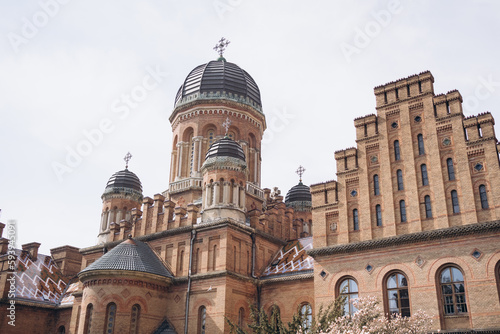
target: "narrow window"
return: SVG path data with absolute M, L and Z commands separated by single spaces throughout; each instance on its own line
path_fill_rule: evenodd
M 358 211 L 359 210 L 355 209 L 353 211 L 353 228 L 355 231 L 359 230 L 359 222 Z
M 348 168 L 348 162 L 347 157 L 344 157 L 344 165 L 346 171 Z
M 357 310 L 353 304 L 352 305 L 353 300 L 358 299 L 358 286 L 355 280 L 351 279 L 352 278 L 347 278 L 340 282 L 338 294 L 343 297 L 345 297 L 344 306 L 344 315 L 353 315 Z
M 214 245 L 213 249 L 212 270 L 216 270 L 216 265 L 218 253 L 217 255 L 217 245 Z
M 373 177 L 374 189 L 374 195 L 376 196 L 380 195 L 379 182 L 379 177 L 376 173 Z
M 447 161 L 447 167 L 449 180 L 455 180 L 455 177 L 454 166 L 452 158 L 448 158 Z
M 114 327 L 116 315 L 116 304 L 114 303 L 110 303 L 107 307 L 107 312 L 105 326 L 105 333 L 110 334 L 114 333 Z
M 239 310 L 238 315 L 238 326 L 241 328 L 243 328 L 244 324 L 245 314 L 244 308 L 242 306 Z
M 450 266 L 443 269 L 440 274 L 440 289 L 443 306 L 444 315 L 449 316 L 461 314 L 468 312 L 465 294 L 465 287 L 463 274 L 457 267 Z
M 479 191 L 480 195 L 481 205 L 482 209 L 488 209 L 489 207 L 487 196 L 486 189 L 485 185 L 480 185 L 479 187 Z
M 312 308 L 310 304 L 308 303 L 303 303 L 300 308 L 299 312 L 301 319 L 301 323 L 303 332 L 307 333 L 310 328 L 312 324 Z
M 136 304 L 132 306 L 131 314 L 130 331 L 131 334 L 135 334 L 138 333 L 138 329 L 139 327 L 138 322 L 139 324 L 140 309 L 140 305 Z
M 419 155 L 423 155 L 425 154 L 425 150 L 424 145 L 423 136 L 422 134 L 418 134 L 417 136 L 418 146 Z
M 457 192 L 456 190 L 452 190 L 451 192 L 451 196 L 453 209 L 453 213 L 460 213 L 459 203 L 458 198 Z
M 64 326 L 60 326 L 57 331 L 58 334 L 65 334 L 65 328 Z
M 378 203 L 375 208 L 376 210 L 376 225 L 378 226 L 382 226 L 382 218 L 381 207 Z
M 396 99 L 399 100 L 399 92 L 397 87 L 395 90 Z
M 422 185 L 425 186 L 429 185 L 427 169 L 426 164 L 422 164 L 421 167 L 421 173 L 422 181 Z
M 426 218 L 432 218 L 432 211 L 431 204 L 431 200 L 429 195 L 426 195 L 424 198 L 425 210 L 426 214 Z
M 92 327 L 91 329 L 92 322 L 93 304 L 88 304 L 87 308 L 86 309 L 85 319 L 84 328 L 84 332 L 85 334 L 89 334 L 92 333 Z
M 406 209 L 405 202 L 406 201 L 402 200 L 400 202 L 400 216 L 401 222 L 406 222 L 407 220 L 406 213 Z
M 401 160 L 400 152 L 400 148 L 399 141 L 397 140 L 395 141 L 394 142 L 394 150 L 395 160 L 397 161 Z
M 389 102 L 387 100 L 387 92 L 384 92 L 384 103 L 385 103 Z
M 450 106 L 448 101 L 447 100 L 446 105 L 447 114 L 450 114 L 451 112 Z
M 403 177 L 402 170 L 398 169 L 397 172 L 397 182 L 398 190 L 404 190 Z
M 422 85 L 421 81 L 418 81 L 419 93 L 422 93 Z
M 399 314 L 404 317 L 410 317 L 410 308 L 408 288 L 408 282 L 406 276 L 401 273 L 393 273 L 388 277 L 386 282 L 387 298 L 387 303 L 390 315 Z
M 410 85 L 405 86 L 407 87 L 407 96 L 410 97 L 411 96 L 410 91 Z
M 367 135 L 367 124 L 364 124 L 364 137 L 368 136 Z
M 482 138 L 483 136 L 481 126 L 480 124 L 477 125 L 478 133 L 479 137 Z
M 205 306 L 201 306 L 199 309 L 198 316 L 198 334 L 205 334 L 206 332 L 206 310 Z

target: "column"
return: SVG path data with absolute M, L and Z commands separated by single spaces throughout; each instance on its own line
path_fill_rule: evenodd
M 236 183 L 232 185 L 233 189 L 233 194 L 232 203 L 236 206 L 234 207 L 239 207 L 239 187 Z
M 176 159 L 177 155 L 177 150 L 173 150 L 171 154 L 171 158 L 170 173 L 170 182 L 174 182 L 176 174 L 175 173 Z
M 177 171 L 177 178 L 180 178 L 182 174 L 182 169 L 183 151 L 184 151 L 183 148 L 182 142 L 179 142 L 177 145 L 179 153 L 178 155 L 177 164 L 178 162 Z
M 245 187 L 243 186 L 241 187 L 240 188 L 240 200 L 239 207 L 242 209 L 246 208 L 245 207 L 245 198 L 246 194 L 245 191 Z
M 118 211 L 117 209 L 116 219 L 116 223 L 117 223 L 121 222 L 122 218 L 122 211 L 120 208 Z
M 220 183 L 218 182 L 214 182 L 214 193 L 212 201 L 212 205 L 217 205 L 219 203 L 220 193 Z
M 255 149 L 254 154 L 254 183 L 257 185 L 259 185 L 259 180 L 258 173 L 259 175 L 258 166 L 258 159 L 259 153 L 257 149 Z
M 202 138 L 204 137 L 198 136 L 197 137 L 193 137 L 194 145 L 193 160 L 194 158 L 193 165 L 193 176 L 198 177 L 200 176 L 201 160 L 201 148 Z
M 103 212 L 101 215 L 101 232 L 105 231 L 107 226 L 106 227 L 107 221 L 107 212 Z
M 224 181 L 223 184 L 223 204 L 226 205 L 228 204 L 230 199 L 229 200 L 230 192 L 230 185 L 231 185 L 229 181 Z

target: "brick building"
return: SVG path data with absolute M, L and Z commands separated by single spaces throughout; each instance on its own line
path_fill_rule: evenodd
M 500 332 L 500 165 L 493 118 L 489 113 L 467 118 L 463 117 L 460 94 L 456 91 L 434 95 L 432 74 L 426 72 L 375 88 L 377 114 L 354 119 L 358 146 L 336 152 L 337 180 L 308 186 L 300 182 L 287 192 L 285 200 L 278 189 L 261 188 L 261 140 L 266 127 L 258 86 L 249 74 L 222 57 L 197 67 L 190 72 L 178 91 L 170 119 L 173 135 L 169 190 L 145 198 L 139 177 L 127 168 L 111 176 L 102 195 L 101 220 L 95 224 L 98 231 L 98 245 L 81 249 L 65 246 L 51 250 L 51 256 L 38 255 L 38 243 L 23 245 L 23 250 L 9 251 L 7 238 L 0 239 L 1 291 L 0 329 L 9 333 L 228 333 L 224 316 L 244 326 L 249 320 L 249 302 L 270 309 L 278 306 L 284 321 L 290 321 L 294 313 L 300 312 L 307 323 L 320 306 L 329 303 L 340 294 L 347 294 L 350 300 L 359 296 L 375 295 L 382 301 L 386 311 L 409 315 L 422 308 L 434 317 L 434 329 L 491 333 Z M 16 278 L 16 327 L 8 326 L 10 280 Z M 8 269 L 11 258 L 15 260 L 15 270 Z M 345 312 L 354 312 L 352 305 L 346 303 Z

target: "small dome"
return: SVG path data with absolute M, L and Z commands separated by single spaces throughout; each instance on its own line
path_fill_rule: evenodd
M 179 89 L 176 96 L 174 107 L 176 107 L 183 102 L 188 102 L 200 98 L 203 93 L 207 94 L 204 98 L 224 98 L 233 100 L 253 106 L 260 111 L 262 107 L 259 88 L 251 76 L 244 70 L 234 63 L 226 62 L 224 58 L 220 58 L 216 61 L 211 61 L 205 64 L 198 66 L 189 73 L 184 82 Z
M 171 278 L 172 275 L 163 264 L 151 248 L 145 243 L 130 238 L 115 247 L 80 272 L 79 276 L 92 272 L 99 271 L 108 271 L 112 270 L 121 271 L 131 271 L 142 272 Z
M 241 146 L 236 142 L 228 137 L 224 137 L 211 145 L 206 155 L 205 160 L 215 157 L 230 157 L 239 159 L 245 162 L 245 155 L 243 150 Z
M 107 192 L 124 188 L 130 189 L 138 192 L 142 194 L 142 186 L 140 180 L 137 175 L 127 169 L 120 171 L 113 174 L 107 183 L 105 193 Z
M 310 188 L 301 182 L 296 185 L 289 190 L 285 198 L 285 203 L 288 207 L 292 207 L 298 211 L 304 211 L 312 207 L 312 198 Z

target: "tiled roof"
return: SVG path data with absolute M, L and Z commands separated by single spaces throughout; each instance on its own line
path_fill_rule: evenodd
M 268 267 L 264 271 L 260 278 L 263 279 L 268 279 L 277 277 L 294 275 L 309 272 L 314 269 L 313 265 L 314 261 L 313 258 L 307 255 L 306 250 L 312 249 L 312 236 L 291 241 L 281 248 L 275 256 Z
M 172 275 L 151 248 L 146 243 L 133 239 L 128 239 L 118 245 L 79 273 L 79 277 L 83 273 L 87 273 L 92 271 L 107 270 L 114 270 L 135 271 L 153 274 L 166 277 L 173 277 Z
M 500 232 L 500 220 L 490 222 L 471 224 L 446 228 L 435 230 L 419 232 L 384 238 L 353 243 L 326 247 L 317 248 L 307 251 L 307 254 L 313 257 L 347 253 L 351 252 L 382 248 L 405 244 L 409 244 L 456 237 L 469 235 L 480 234 L 495 232 Z

